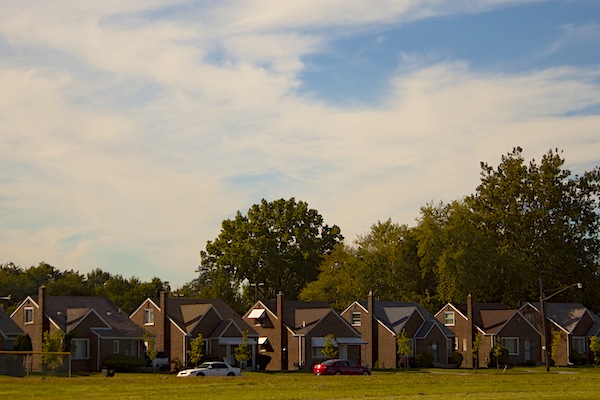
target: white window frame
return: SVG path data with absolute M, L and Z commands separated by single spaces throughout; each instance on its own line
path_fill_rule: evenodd
M 26 325 L 33 324 L 34 322 L 34 308 L 32 307 L 25 307 L 24 310 L 24 324 Z
M 501 345 L 509 351 L 509 356 L 518 356 L 520 353 L 519 348 L 520 350 L 519 343 L 519 338 L 517 337 L 502 337 L 501 340 Z M 516 346 L 516 352 L 511 352 L 511 349 L 505 344 L 510 341 L 514 342 Z
M 142 311 L 144 311 L 143 320 L 145 326 L 152 326 L 155 324 L 155 320 L 154 309 L 150 308 L 147 308 Z
M 352 326 L 361 326 L 361 313 L 359 312 L 352 312 L 351 315 L 351 322 Z
M 70 340 L 71 352 L 71 356 L 72 360 L 89 360 L 89 338 L 73 338 Z M 83 345 L 84 354 L 77 354 L 77 350 L 79 349 L 78 345 Z
M 585 355 L 587 352 L 587 337 L 583 336 L 574 336 L 572 339 L 572 349 L 577 351 L 580 355 Z M 580 351 L 580 350 L 576 344 L 577 341 L 581 344 L 582 351 Z
M 113 343 L 113 354 L 116 355 L 120 354 L 120 341 L 118 340 L 114 340 Z
M 443 315 L 444 315 L 444 325 L 447 326 L 455 326 L 455 312 L 453 311 L 445 311 Z

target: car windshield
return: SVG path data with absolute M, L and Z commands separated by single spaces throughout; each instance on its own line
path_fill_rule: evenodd
M 207 362 L 200 364 L 198 368 L 209 368 L 211 364 Z

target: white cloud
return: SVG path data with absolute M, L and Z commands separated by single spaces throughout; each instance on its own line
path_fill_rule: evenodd
M 0 17 L 0 141 L 4 154 L 0 164 L 0 215 L 4 222 L 0 236 L 11 254 L 1 254 L 34 263 L 44 260 L 63 268 L 75 268 L 85 272 L 98 267 L 109 272 L 148 279 L 155 275 L 178 286 L 193 279 L 199 250 L 219 233 L 220 222 L 263 198 L 296 197 L 323 213 L 327 223 L 340 225 L 348 240 L 368 230 L 372 223 L 389 218 L 412 225 L 420 207 L 430 200 L 450 200 L 472 192 L 479 180 L 479 160 L 494 163 L 514 146 L 524 145 L 527 157 L 537 157 L 554 147 L 564 148 L 567 161 L 575 165 L 597 164 L 600 144 L 597 138 L 598 115 L 576 115 L 578 110 L 599 104 L 598 71 L 579 68 L 545 69 L 511 76 L 472 71 L 467 62 L 435 63 L 420 59 L 390 80 L 390 97 L 379 107 L 343 109 L 297 93 L 305 55 L 327 47 L 331 25 L 365 30 L 369 24 L 407 21 L 424 15 L 479 11 L 519 1 L 464 2 L 458 11 L 449 7 L 453 2 L 386 2 L 375 8 L 371 2 L 315 2 L 287 3 L 264 1 L 219 3 L 218 9 L 204 9 L 196 3 L 159 1 L 115 2 L 54 5 L 9 3 Z

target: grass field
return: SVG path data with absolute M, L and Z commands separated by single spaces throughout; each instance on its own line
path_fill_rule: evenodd
M 177 378 L 173 375 L 163 374 L 117 374 L 113 377 L 105 377 L 100 374 L 90 376 L 60 377 L 31 376 L 26 378 L 0 376 L 0 399 L 27 399 L 31 398 L 56 399 L 210 399 L 390 399 L 559 399 L 600 399 L 600 369 L 589 368 L 567 369 L 547 373 L 541 368 L 515 368 L 505 372 L 494 370 L 431 370 L 392 372 L 375 372 L 370 376 L 316 376 L 306 373 L 266 373 L 246 372 L 243 377 L 225 378 Z

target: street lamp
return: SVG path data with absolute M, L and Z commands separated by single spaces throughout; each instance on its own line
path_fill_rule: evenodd
M 549 372 L 550 368 L 548 349 L 549 346 L 548 341 L 548 337 L 546 329 L 546 301 L 558 294 L 564 291 L 573 287 L 577 286 L 578 289 L 582 289 L 583 286 L 582 283 L 575 283 L 559 289 L 552 289 L 555 291 L 546 297 L 543 285 L 543 281 L 541 277 L 539 278 L 540 292 L 540 305 L 542 317 L 542 338 L 543 346 L 544 362 L 546 367 L 546 371 Z

